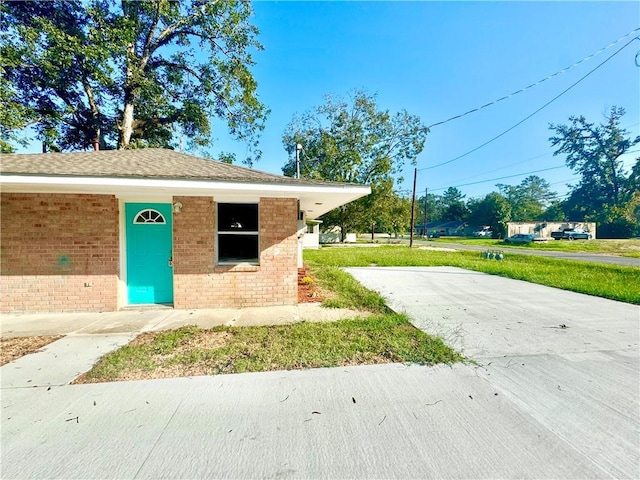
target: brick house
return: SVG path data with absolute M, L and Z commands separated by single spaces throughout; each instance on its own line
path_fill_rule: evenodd
M 1 253 L 0 300 L 2 312 L 43 311 L 114 311 L 126 306 L 145 304 L 170 304 L 177 308 L 208 308 L 295 304 L 297 300 L 297 275 L 300 225 L 333 209 L 370 193 L 368 186 L 295 179 L 213 161 L 163 149 L 17 155 L 2 155 L 0 169 L 1 200 L 0 221 L 0 249 Z

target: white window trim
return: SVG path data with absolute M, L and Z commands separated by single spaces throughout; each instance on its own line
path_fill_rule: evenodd
M 140 225 L 146 224 L 151 225 L 166 225 L 166 220 L 163 214 L 157 210 L 149 208 L 146 208 L 141 210 L 134 216 L 133 220 L 133 224 Z M 162 221 L 160 222 L 155 221 L 143 222 L 139 222 L 137 221 L 144 212 L 152 212 L 157 214 L 156 219 L 161 217 Z

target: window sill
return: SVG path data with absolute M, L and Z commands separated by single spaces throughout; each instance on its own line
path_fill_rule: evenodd
M 214 273 L 239 272 L 256 272 L 260 270 L 260 264 L 244 263 L 218 263 L 214 268 Z

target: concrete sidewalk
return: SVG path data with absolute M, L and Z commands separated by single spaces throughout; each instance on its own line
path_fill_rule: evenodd
M 0 368 L 0 384 L 2 389 L 13 388 L 61 386 L 70 383 L 93 366 L 102 356 L 125 345 L 142 332 L 174 329 L 186 325 L 196 325 L 202 328 L 209 328 L 222 325 L 231 326 L 280 325 L 304 321 L 316 322 L 335 321 L 344 318 L 352 318 L 367 314 L 347 309 L 323 309 L 319 303 L 308 303 L 293 306 L 228 309 L 177 310 L 169 308 L 128 309 L 116 312 L 94 313 L 56 313 L 1 315 L 2 338 L 42 335 L 65 335 L 65 337 L 46 346 L 36 353 L 24 356 Z
M 168 307 L 136 308 L 129 308 L 115 312 L 101 312 L 10 314 L 1 314 L 0 319 L 0 334 L 1 338 L 42 335 L 53 335 L 120 334 L 171 329 L 186 325 L 195 325 L 205 328 L 224 325 L 231 326 L 276 325 L 307 321 L 314 322 L 333 321 L 367 314 L 347 309 L 338 309 L 324 308 L 318 303 L 303 303 L 293 306 L 283 306 L 230 309 L 219 308 L 215 309 L 179 310 Z
M 609 474 L 553 432 L 476 374 L 476 368 L 466 365 L 427 367 L 391 364 L 383 365 L 125 382 L 28 389 L 21 388 L 2 390 L 1 478 L 166 479 L 202 479 L 217 478 L 254 479 L 283 478 L 297 479 L 452 478 L 610 478 Z

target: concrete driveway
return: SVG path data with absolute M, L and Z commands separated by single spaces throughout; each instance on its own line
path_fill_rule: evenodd
M 407 310 L 420 327 L 442 333 L 476 359 L 477 364 L 426 366 L 385 365 L 80 385 L 33 386 L 27 379 L 56 370 L 46 362 L 23 362 L 23 386 L 3 384 L 1 394 L 0 478 L 454 478 L 637 478 L 639 465 L 638 348 L 638 307 L 454 269 L 350 269 L 364 283 L 381 290 L 398 310 Z M 585 313 L 580 319 L 551 320 L 544 316 L 557 311 L 557 304 Z
M 614 478 L 637 478 L 640 474 L 640 364 L 638 347 L 640 342 L 640 307 L 490 275 L 450 267 L 408 268 L 355 268 L 346 270 L 367 287 L 382 294 L 394 310 L 407 313 L 418 328 L 439 335 L 478 363 L 477 374 L 508 399 L 520 413 L 532 419 L 563 443 L 570 446 L 582 456 L 581 465 L 597 465 Z

